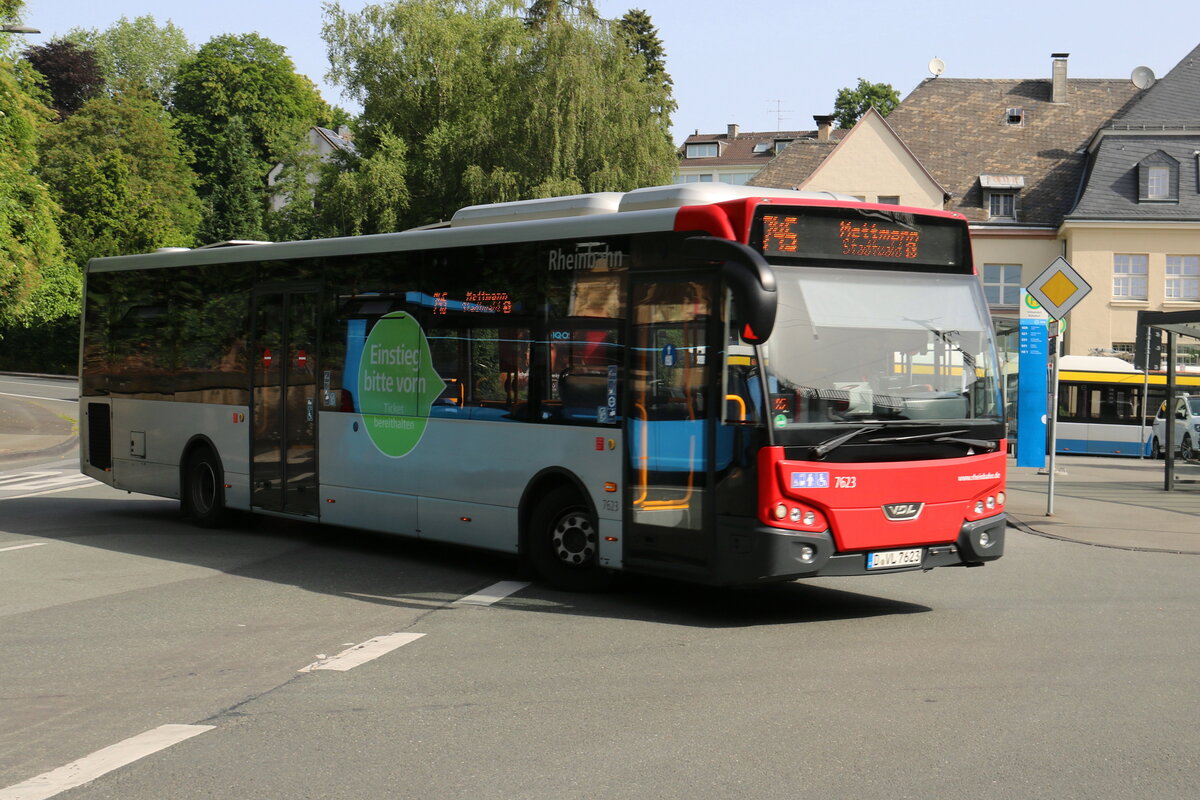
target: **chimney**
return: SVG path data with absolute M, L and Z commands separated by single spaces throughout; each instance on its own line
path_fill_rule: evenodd
M 1052 53 L 1052 86 L 1051 103 L 1066 103 L 1068 99 L 1067 60 L 1070 53 Z
M 828 141 L 831 137 L 831 132 L 834 116 L 830 115 L 814 115 L 813 118 L 817 125 L 817 141 Z
M 738 124 L 728 124 L 727 129 L 727 138 L 731 140 L 733 139 L 737 139 L 739 135 L 740 127 Z
M 348 141 L 353 139 L 353 135 L 350 128 L 345 125 L 340 125 L 337 129 L 336 133 L 340 137 Z

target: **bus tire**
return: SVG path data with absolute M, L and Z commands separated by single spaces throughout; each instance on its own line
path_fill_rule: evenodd
M 1195 453 L 1192 442 L 1191 436 L 1189 433 L 1185 433 L 1182 439 L 1180 447 L 1180 454 L 1182 459 L 1189 461 L 1195 459 Z
M 613 573 L 600 567 L 598 558 L 599 536 L 597 520 L 577 491 L 568 486 L 560 486 L 549 492 L 539 503 L 531 515 L 527 542 L 530 560 L 538 574 L 545 582 L 558 589 L 579 592 L 597 592 L 610 588 L 614 579 Z
M 186 461 L 183 486 L 184 494 L 184 509 L 198 526 L 208 528 L 220 527 L 228 521 L 229 514 L 225 504 L 223 468 L 219 458 L 209 447 L 199 447 L 190 454 Z

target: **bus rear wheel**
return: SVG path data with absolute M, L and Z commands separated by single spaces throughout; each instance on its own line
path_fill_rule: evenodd
M 225 505 L 223 469 L 219 459 L 208 447 L 201 447 L 190 454 L 186 462 L 183 489 L 183 497 L 184 509 L 199 526 L 207 528 L 219 527 L 227 522 L 228 512 Z
M 580 592 L 596 592 L 610 588 L 613 582 L 613 573 L 599 566 L 599 536 L 597 520 L 573 488 L 563 486 L 553 490 L 539 503 L 532 515 L 527 543 L 531 562 L 542 579 L 555 588 Z

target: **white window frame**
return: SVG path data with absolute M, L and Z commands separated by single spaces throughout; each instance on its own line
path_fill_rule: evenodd
M 719 144 L 716 142 L 703 142 L 699 143 L 691 143 L 686 145 L 685 157 L 690 159 L 693 158 L 714 158 L 719 156 Z
M 1016 220 L 1017 197 L 1015 192 L 993 191 L 988 193 L 988 203 L 989 219 L 998 220 Z
M 1166 274 L 1164 296 L 1166 301 L 1189 302 L 1200 302 L 1200 255 L 1166 255 Z
M 1147 195 L 1148 199 L 1166 199 L 1170 197 L 1170 184 L 1171 172 L 1168 166 L 1150 166 L 1148 174 Z
M 1148 299 L 1148 254 L 1123 254 L 1115 253 L 1113 257 L 1113 300 L 1122 300 L 1143 301 Z
M 1017 307 L 1020 302 L 1020 292 L 1023 287 L 1021 276 L 1022 265 L 1018 264 L 996 263 L 984 263 L 981 274 L 981 278 L 989 307 Z

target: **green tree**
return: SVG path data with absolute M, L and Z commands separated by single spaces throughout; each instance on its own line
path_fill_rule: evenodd
M 201 180 L 201 194 L 206 197 L 214 188 L 227 126 L 234 117 L 240 117 L 248 133 L 258 176 L 263 180 L 270 168 L 295 150 L 309 127 L 333 115 L 311 81 L 296 72 L 283 47 L 257 34 L 217 36 L 200 47 L 195 56 L 179 66 L 173 98 L 173 111 L 186 141 L 194 153 L 196 171 Z M 259 189 L 260 199 L 266 196 L 265 179 Z
M 64 237 L 73 260 L 82 268 L 93 257 L 144 252 L 165 246 L 191 246 L 199 220 L 199 203 L 195 191 L 196 179 L 188 164 L 185 147 L 168 114 L 146 90 L 97 97 L 84 104 L 76 114 L 47 130 L 43 144 L 41 173 L 62 207 Z
M 645 65 L 645 81 L 662 93 L 663 104 L 659 112 L 667 117 L 667 122 L 669 126 L 669 116 L 677 108 L 672 96 L 673 81 L 666 69 L 665 50 L 656 28 L 647 12 L 639 9 L 631 9 L 618 22 L 618 28 L 632 52 L 643 60 Z
M 237 239 L 261 240 L 265 238 L 263 226 L 263 191 L 264 177 L 254 149 L 249 129 L 240 116 L 233 116 L 221 129 L 219 139 L 219 152 L 209 167 L 213 185 L 205 201 L 205 211 L 200 233 L 201 240 L 206 243 Z
M 195 55 L 195 49 L 188 41 L 184 32 L 170 21 L 159 27 L 151 14 L 130 20 L 124 16 L 104 31 L 73 28 L 67 38 L 93 51 L 110 91 L 124 85 L 144 86 L 163 106 L 169 106 L 176 77 L 181 65 Z
M 27 64 L 13 62 L 7 55 L 0 57 L 0 339 L 4 329 L 47 322 L 77 312 L 81 285 L 79 273 L 67 259 L 57 222 L 59 210 L 44 182 L 35 173 L 37 162 L 37 137 L 41 122 L 49 118 L 50 112 L 29 93 L 35 76 Z M 0 9 L 0 18 L 15 22 L 21 3 L 5 3 Z
M 900 102 L 900 95 L 890 84 L 869 82 L 863 78 L 859 78 L 857 86 L 852 89 L 848 87 L 839 90 L 834 103 L 835 119 L 839 128 L 851 128 L 869 108 L 873 107 L 885 118 Z
M 586 0 L 536 3 L 529 15 L 519 0 L 398 0 L 349 13 L 335 5 L 327 6 L 324 31 L 332 66 L 331 72 L 363 106 L 358 144 L 368 158 L 380 142 L 376 131 L 390 130 L 407 145 L 407 183 L 412 202 L 405 222 L 419 224 L 447 218 L 455 209 L 470 203 L 597 190 L 619 190 L 668 181 L 675 167 L 674 149 L 662 110 L 670 101 L 669 89 L 647 83 L 644 59 L 633 51 L 613 23 L 599 19 Z
M 73 42 L 65 40 L 55 40 L 46 44 L 27 48 L 23 57 L 43 78 L 49 94 L 50 104 L 61 119 L 75 112 L 88 99 L 97 95 L 103 90 L 104 80 L 94 52 Z

